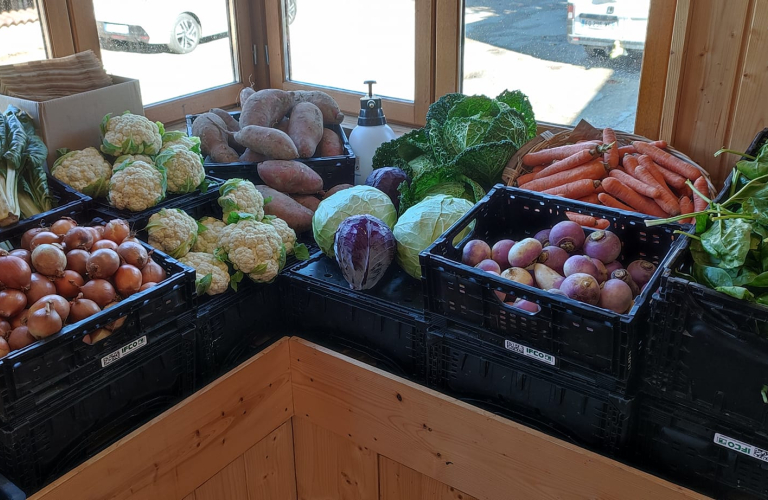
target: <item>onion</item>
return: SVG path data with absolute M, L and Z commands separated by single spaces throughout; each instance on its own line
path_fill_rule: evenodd
M 94 243 L 94 234 L 88 227 L 74 227 L 67 232 L 63 238 L 63 242 L 67 250 L 82 249 L 89 251 Z
M 48 278 L 38 273 L 32 273 L 31 278 L 31 286 L 26 292 L 27 300 L 29 304 L 33 304 L 46 295 L 55 294 L 56 292 L 56 288 L 53 282 Z
M 126 263 L 139 269 L 142 269 L 147 263 L 149 259 L 147 251 L 141 244 L 136 241 L 123 241 L 119 246 L 117 251 L 122 260 Z
M 13 329 L 8 321 L 4 320 L 0 320 L 0 336 L 3 338 L 7 338 L 7 337 Z
M 18 314 L 10 319 L 10 324 L 13 329 L 17 328 L 21 326 L 26 326 L 27 320 L 30 311 L 29 309 L 25 309 Z
M 20 290 L 25 290 L 29 288 L 31 284 L 31 267 L 22 259 L 8 254 L 4 252 L 0 255 L 0 288 L 8 288 Z
M 101 311 L 100 307 L 94 301 L 83 298 L 82 294 L 70 303 L 70 310 L 69 323 L 73 324 L 89 317 Z
M 105 328 L 101 328 L 89 334 L 86 334 L 83 338 L 83 342 L 89 345 L 97 343 L 109 337 L 112 333 L 111 331 Z
M 89 257 L 86 266 L 88 276 L 92 279 L 107 279 L 114 275 L 120 266 L 120 258 L 115 250 L 105 249 L 100 249 L 92 253 Z
M 95 242 L 90 250 L 93 252 L 100 249 L 108 249 L 116 251 L 118 247 L 116 243 L 108 239 L 102 239 Z
M 51 294 L 42 298 L 30 307 L 29 314 L 31 314 L 35 311 L 44 308 L 47 303 L 51 303 L 63 321 L 66 321 L 70 313 L 70 304 L 67 300 L 60 296 L 55 294 Z
M 110 240 L 119 245 L 129 236 L 130 232 L 129 224 L 125 220 L 119 219 L 112 219 L 104 227 L 104 231 L 103 238 Z
M 91 227 L 87 227 L 87 229 L 92 233 L 94 244 L 102 239 L 103 231 L 103 226 L 93 226 Z
M 21 239 L 20 245 L 22 249 L 29 250 L 31 251 L 31 241 L 33 237 L 42 232 L 48 231 L 48 229 L 44 227 L 38 227 L 26 231 L 23 235 Z
M 60 331 L 63 325 L 62 319 L 59 315 L 51 302 L 47 302 L 44 307 L 30 313 L 27 324 L 30 334 L 34 337 L 39 339 L 48 337 Z
M 115 289 L 110 282 L 102 279 L 93 279 L 80 288 L 81 293 L 83 294 L 84 298 L 91 300 L 101 307 L 105 307 L 109 303 L 114 301 L 116 294 Z
M 151 260 L 141 269 L 142 279 L 142 283 L 152 282 L 157 283 L 162 282 L 166 277 L 166 273 L 164 269 L 156 262 Z
M 142 284 L 140 290 L 138 291 L 144 291 L 148 289 L 157 285 L 157 283 L 153 282 L 147 282 Z
M 78 225 L 76 221 L 68 217 L 65 217 L 53 223 L 50 229 L 54 233 L 60 236 L 64 236 L 67 232 Z
M 9 345 L 5 338 L 4 337 L 0 337 L 0 358 L 5 356 L 9 354 L 11 350 Z
M 58 277 L 62 275 L 67 265 L 67 259 L 65 253 L 57 246 L 50 244 L 42 244 L 33 250 L 32 255 L 32 264 L 36 271 L 46 276 Z
M 140 270 L 134 266 L 126 264 L 120 266 L 114 277 L 115 287 L 120 295 L 124 298 L 126 298 L 140 290 L 142 283 L 142 276 Z
M 55 279 L 54 282 L 56 293 L 66 299 L 71 299 L 77 296 L 80 291 L 80 287 L 85 284 L 83 277 L 78 273 L 72 270 L 65 270 L 63 276 Z
M 18 314 L 26 307 L 27 303 L 26 295 L 22 291 L 11 289 L 0 291 L 0 317 L 9 318 Z
M 19 249 L 10 250 L 9 255 L 19 258 L 23 260 L 29 265 L 31 266 L 31 251 L 24 249 L 19 248 Z
M 38 246 L 42 244 L 60 243 L 62 238 L 52 232 L 48 231 L 43 231 L 34 236 L 30 242 L 30 246 L 29 250 L 32 251 Z
M 66 255 L 67 261 L 66 269 L 70 269 L 76 271 L 81 275 L 86 277 L 86 267 L 87 261 L 90 255 L 87 251 L 80 249 L 70 250 Z
M 11 350 L 15 351 L 23 348 L 37 341 L 30 333 L 27 326 L 19 326 L 12 331 L 8 337 L 8 343 Z
M 123 326 L 126 320 L 126 317 L 122 317 L 106 325 L 105 328 L 111 331 L 116 330 Z M 106 310 L 119 304 L 119 301 L 113 301 L 106 305 L 102 310 Z

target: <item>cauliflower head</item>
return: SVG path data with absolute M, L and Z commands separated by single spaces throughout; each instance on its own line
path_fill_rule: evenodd
M 220 195 L 218 202 L 223 210 L 223 215 L 222 220 L 227 222 L 231 212 L 248 213 L 254 215 L 257 220 L 263 219 L 264 215 L 264 198 L 251 182 L 243 179 L 234 178 L 228 180 L 220 186 L 219 191 Z
M 196 282 L 198 296 L 205 292 L 209 295 L 215 295 L 223 293 L 227 290 L 230 282 L 230 278 L 228 266 L 213 255 L 209 253 L 197 252 L 190 252 L 180 259 L 180 262 L 196 270 Z
M 167 189 L 169 193 L 188 193 L 194 191 L 205 180 L 205 174 L 202 156 L 187 149 L 182 146 L 174 146 L 165 149 L 158 155 L 155 158 L 156 165 L 162 166 L 166 169 L 167 177 Z
M 161 151 L 173 146 L 181 146 L 194 152 L 200 154 L 201 152 L 201 142 L 199 137 L 186 135 L 186 133 L 179 131 L 169 131 L 164 134 L 162 138 L 162 147 Z
M 294 252 L 294 247 L 297 238 L 294 230 L 290 228 L 286 222 L 279 218 L 275 218 L 269 221 L 269 222 L 276 230 L 280 236 L 285 247 L 286 254 L 291 256 Z
M 109 190 L 110 179 L 112 174 L 112 167 L 96 148 L 90 147 L 83 150 L 75 151 L 59 150 L 64 154 L 57 159 L 51 169 L 52 175 L 58 180 L 91 197 L 105 197 Z
M 123 155 L 119 157 L 114 161 L 112 169 L 113 173 L 121 164 L 127 161 L 142 161 L 149 164 L 154 166 L 155 164 L 154 160 L 149 156 L 141 154 L 137 154 L 135 155 Z
M 159 249 L 174 258 L 184 257 L 194 245 L 197 239 L 198 227 L 197 221 L 181 209 L 162 209 L 150 217 L 146 227 L 148 234 L 148 243 L 152 246 Z
M 165 130 L 161 122 L 152 122 L 144 116 L 131 114 L 127 111 L 121 115 L 114 116 L 107 114 L 100 125 L 102 140 L 101 151 L 112 156 L 120 156 L 126 154 L 141 154 L 154 155 L 158 153 L 162 146 L 162 136 Z
M 201 252 L 213 254 L 219 245 L 219 241 L 222 229 L 227 225 L 224 222 L 213 217 L 204 217 L 198 221 L 198 235 L 196 243 L 192 247 L 192 252 Z
M 246 219 L 227 225 L 222 231 L 220 246 L 216 255 L 230 261 L 238 272 L 232 279 L 235 284 L 246 273 L 254 282 L 269 282 L 275 279 L 284 266 L 286 258 L 285 249 L 280 236 L 273 225 Z
M 166 177 L 165 170 L 154 166 L 142 161 L 135 161 L 131 162 L 125 162 L 118 166 L 113 173 L 109 185 L 109 201 L 111 205 L 121 210 L 142 211 L 154 206 L 165 198 L 166 190 Z

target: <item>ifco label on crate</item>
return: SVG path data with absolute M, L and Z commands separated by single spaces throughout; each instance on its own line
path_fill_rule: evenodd
M 551 355 L 517 343 L 505 339 L 505 348 L 514 352 L 554 366 L 556 363 L 556 358 Z
M 138 339 L 137 339 L 104 357 L 101 360 L 101 364 L 102 368 L 106 367 L 124 357 L 146 346 L 147 344 L 147 340 L 146 335 Z
M 768 463 L 768 451 L 761 449 L 749 444 L 744 443 L 726 436 L 716 433 L 714 437 L 714 442 L 721 446 L 738 452 L 755 458 Z

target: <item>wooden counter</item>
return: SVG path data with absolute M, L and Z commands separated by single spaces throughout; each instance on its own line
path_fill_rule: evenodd
M 32 497 L 36 500 L 158 499 L 167 500 L 309 500 L 332 499 L 359 500 L 589 499 L 688 499 L 705 497 L 619 463 L 449 398 L 298 338 L 286 338 L 118 442 Z

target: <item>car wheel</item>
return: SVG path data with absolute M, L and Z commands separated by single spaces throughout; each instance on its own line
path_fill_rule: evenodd
M 286 12 L 286 19 L 288 24 L 292 24 L 295 19 L 297 10 L 297 0 L 285 0 Z
M 201 34 L 201 27 L 195 18 L 188 14 L 181 14 L 177 19 L 173 27 L 170 43 L 167 45 L 171 51 L 180 54 L 185 54 L 194 50 L 200 42 Z

